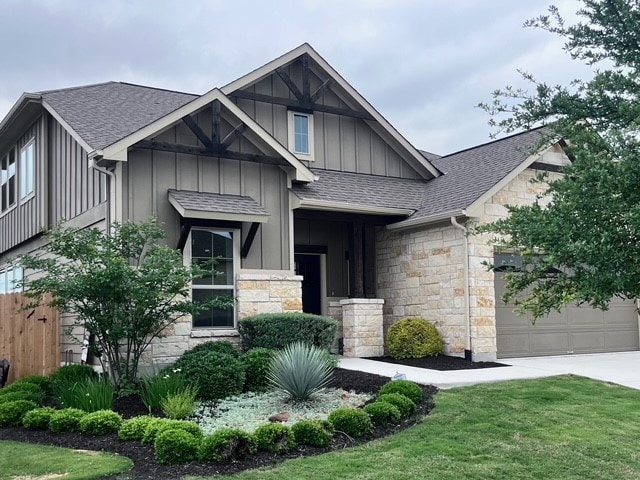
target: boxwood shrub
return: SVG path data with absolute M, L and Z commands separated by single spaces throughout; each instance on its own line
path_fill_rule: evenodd
M 267 451 L 273 453 L 284 453 L 296 447 L 296 441 L 290 427 L 277 423 L 269 423 L 258 427 L 254 433 L 255 444 L 258 450 L 263 451 Z
M 243 349 L 247 350 L 258 347 L 274 349 L 281 349 L 292 343 L 300 342 L 309 343 L 327 350 L 331 348 L 335 340 L 338 324 L 336 320 L 330 317 L 294 312 L 285 313 L 266 313 L 248 317 L 238 323 L 238 330 L 241 336 Z
M 58 410 L 52 414 L 49 424 L 49 429 L 55 433 L 63 433 L 76 432 L 80 431 L 80 422 L 87 413 L 81 410 L 73 408 L 65 408 L 67 409 Z
M 49 424 L 51 417 L 56 411 L 54 408 L 48 407 L 42 407 L 31 410 L 26 413 L 23 418 L 22 423 L 25 428 L 29 430 L 48 430 Z
M 38 405 L 34 402 L 27 400 L 16 400 L 0 404 L 0 427 L 18 426 L 22 425 L 22 421 L 25 414 L 31 410 L 38 408 Z
M 79 424 L 81 432 L 89 435 L 100 436 L 114 433 L 118 431 L 123 421 L 122 417 L 117 413 L 111 410 L 99 410 L 94 412 L 89 413 L 81 419 Z
M 144 444 L 153 444 L 158 435 L 165 430 L 174 429 L 186 431 L 188 433 L 197 438 L 202 437 L 203 435 L 201 428 L 194 422 L 189 421 L 155 418 L 147 424 L 142 440 Z
M 379 396 L 377 401 L 389 403 L 397 407 L 400 412 L 403 418 L 408 416 L 412 414 L 415 410 L 416 406 L 409 398 L 401 394 L 397 393 L 388 393 Z
M 15 390 L 0 395 L 0 404 L 11 402 L 18 400 L 27 400 L 32 401 L 38 404 L 42 403 L 43 397 L 42 392 L 33 392 L 25 390 Z
M 199 344 L 188 350 L 184 352 L 182 356 L 187 356 L 193 354 L 200 354 L 208 352 L 214 352 L 223 353 L 231 355 L 235 357 L 239 357 L 241 352 L 239 350 L 236 345 L 231 342 L 227 341 L 208 341 Z
M 416 318 L 406 318 L 399 321 L 390 326 L 388 332 L 388 348 L 391 356 L 398 359 L 413 358 L 419 358 L 439 355 L 443 353 L 444 347 L 444 341 L 441 335 L 432 323 L 422 318 L 414 317 Z
M 5 387 L 0 390 L 0 400 L 3 396 L 19 392 L 26 392 L 34 394 L 42 395 L 43 391 L 40 386 L 30 382 L 17 381 Z
M 184 430 L 170 428 L 159 433 L 156 438 L 154 443 L 156 460 L 162 464 L 178 464 L 190 462 L 197 458 L 199 445 L 199 439 Z
M 360 409 L 352 407 L 343 407 L 334 411 L 329 415 L 328 420 L 334 427 L 336 431 L 340 431 L 354 438 L 363 437 L 372 433 L 373 431 L 373 424 L 368 414 Z
M 316 447 L 326 447 L 330 445 L 333 437 L 334 431 L 333 425 L 329 421 L 315 420 L 302 420 L 292 426 L 291 428 L 297 443 L 301 445 L 306 445 Z
M 407 380 L 397 380 L 386 383 L 381 389 L 379 393 L 381 394 L 394 393 L 399 393 L 409 398 L 414 404 L 419 405 L 423 399 L 423 391 L 421 387 L 415 383 Z
M 225 462 L 244 458 L 254 452 L 255 448 L 253 437 L 248 433 L 238 429 L 223 428 L 206 437 L 201 440 L 198 454 L 199 460 L 206 461 Z
M 151 422 L 158 419 L 148 415 L 145 415 L 132 418 L 124 421 L 118 431 L 119 438 L 124 441 L 142 441 L 146 429 Z
M 245 377 L 244 392 L 262 392 L 268 390 L 269 384 L 267 376 L 271 361 L 275 357 L 276 350 L 258 347 L 247 351 L 242 357 L 242 361 L 245 366 Z
M 364 411 L 370 416 L 373 424 L 378 425 L 396 424 L 401 420 L 402 416 L 399 409 L 394 405 L 384 401 L 376 401 L 376 402 L 369 404 L 364 407 Z

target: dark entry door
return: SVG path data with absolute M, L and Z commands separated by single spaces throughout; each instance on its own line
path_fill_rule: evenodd
M 311 313 L 320 315 L 322 311 L 322 301 L 321 272 L 320 263 L 321 255 L 315 254 L 295 254 L 296 274 L 303 276 L 302 289 L 303 312 L 307 313 Z

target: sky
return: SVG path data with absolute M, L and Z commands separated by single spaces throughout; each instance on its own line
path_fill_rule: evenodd
M 488 114 L 476 107 L 478 102 L 491 100 L 491 92 L 506 85 L 525 86 L 516 69 L 522 69 L 551 84 L 564 84 L 589 75 L 589 71 L 562 51 L 562 40 L 546 32 L 521 26 L 526 20 L 545 12 L 552 0 L 254 0 L 27 0 L 2 0 L 0 15 L 0 119 L 4 116 L 23 93 L 115 80 L 201 94 L 224 85 L 307 41 L 414 146 L 443 155 L 492 140 Z M 580 6 L 579 0 L 555 0 L 562 14 L 571 21 Z

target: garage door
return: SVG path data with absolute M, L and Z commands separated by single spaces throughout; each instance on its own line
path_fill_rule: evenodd
M 547 317 L 538 319 L 534 325 L 531 324 L 531 316 L 520 316 L 513 312 L 513 307 L 502 302 L 501 297 L 505 290 L 504 274 L 495 272 L 496 306 L 497 356 L 501 358 L 527 356 L 555 355 L 573 353 L 594 353 L 639 350 L 638 318 L 635 306 L 633 301 L 613 300 L 608 311 L 604 312 L 587 306 L 568 306 L 559 313 L 553 312 Z

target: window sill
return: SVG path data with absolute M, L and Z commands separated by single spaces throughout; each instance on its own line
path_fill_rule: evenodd
M 20 205 L 24 205 L 30 201 L 31 200 L 35 198 L 35 191 L 26 195 L 25 197 L 21 198 L 20 199 Z
M 0 213 L 0 218 L 4 217 L 17 208 L 17 202 L 16 202 L 6 210 Z
M 225 337 L 239 337 L 239 332 L 235 329 L 230 328 L 226 329 L 208 329 L 205 328 L 201 329 L 192 329 L 190 336 L 192 338 L 202 338 Z

